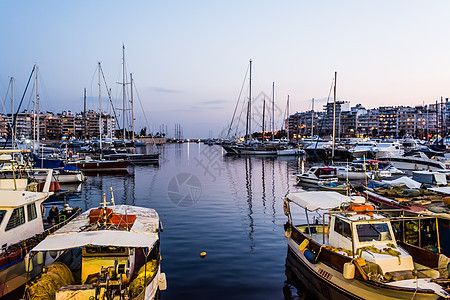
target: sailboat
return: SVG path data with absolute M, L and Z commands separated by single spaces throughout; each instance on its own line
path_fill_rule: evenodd
M 145 146 L 146 142 L 142 142 L 135 139 L 134 118 L 133 86 L 133 78 L 132 73 L 130 73 L 131 99 L 131 113 L 132 129 L 131 144 L 133 148 L 133 153 L 126 152 L 112 153 L 103 156 L 107 160 L 115 160 L 120 159 L 129 160 L 131 163 L 136 164 L 158 163 L 159 159 L 160 153 L 134 153 L 135 147 L 138 146 Z M 125 49 L 124 44 L 122 50 L 123 57 L 122 55 L 123 76 L 122 80 L 123 98 L 123 144 L 126 145 L 126 128 L 125 130 L 126 116 L 125 112 L 126 110 L 126 92 L 125 87 L 126 83 L 125 70 Z
M 100 159 L 89 158 L 81 159 L 73 161 L 70 161 L 66 164 L 74 166 L 85 172 L 109 172 L 113 171 L 115 172 L 126 171 L 127 167 L 130 165 L 130 161 L 122 159 L 108 160 L 103 159 L 102 153 L 103 125 L 103 121 L 101 107 L 101 64 L 102 63 L 98 62 L 99 98 L 100 113 L 99 114 L 99 137 L 100 155 Z
M 252 140 L 252 133 L 251 124 L 252 116 L 251 112 L 252 104 L 252 90 L 251 86 L 252 76 L 252 61 L 250 60 L 249 70 L 250 68 L 249 77 L 249 96 L 247 110 L 246 140 L 244 144 L 240 144 L 232 146 L 222 146 L 226 151 L 231 154 L 244 155 L 277 155 L 277 148 L 273 145 L 265 145 L 264 141 L 260 143 Z

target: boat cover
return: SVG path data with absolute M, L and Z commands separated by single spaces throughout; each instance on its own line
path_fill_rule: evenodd
M 111 230 L 99 230 L 95 231 L 77 232 L 72 233 L 56 234 L 49 236 L 35 247 L 31 250 L 34 252 L 43 251 L 62 250 L 74 248 L 93 246 L 101 246 L 124 247 L 137 248 L 135 247 L 151 248 L 158 239 L 158 234 L 152 233 L 135 232 Z
M 350 202 L 351 198 L 343 195 L 337 192 L 331 191 L 310 191 L 306 192 L 299 192 L 291 193 L 287 195 L 288 200 L 298 205 L 311 211 L 315 211 L 321 209 L 325 210 L 334 208 L 338 207 L 343 203 Z
M 382 180 L 383 183 L 386 183 L 392 186 L 406 185 L 409 188 L 415 188 L 417 189 L 421 187 L 421 183 L 418 182 L 406 176 L 404 176 L 397 179 L 391 181 L 387 180 Z
M 440 193 L 448 195 L 450 195 L 450 187 L 446 186 L 442 187 L 438 187 L 430 188 L 428 189 L 439 193 Z

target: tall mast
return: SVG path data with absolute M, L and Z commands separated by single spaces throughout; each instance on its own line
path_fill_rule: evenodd
M 12 111 L 11 118 L 12 122 L 14 117 L 14 77 L 11 77 L 11 92 L 12 90 L 11 97 L 11 113 Z M 16 138 L 15 137 L 15 125 L 13 121 L 12 123 L 11 131 L 12 143 L 13 149 L 15 149 Z
M 132 136 L 133 146 L 134 144 L 135 137 L 134 122 L 134 111 L 133 94 L 133 84 L 132 73 L 130 73 L 131 92 L 131 108 L 132 126 Z
M 313 137 L 314 133 L 314 98 L 312 98 L 312 106 L 311 121 L 311 138 Z
M 83 116 L 84 120 L 84 133 L 86 137 L 87 135 L 87 124 L 86 107 L 86 88 L 84 88 L 84 112 Z
M 274 123 L 275 125 L 274 120 L 274 83 L 273 81 L 272 90 L 272 141 L 274 141 L 274 132 L 275 130 Z
M 102 159 L 102 140 L 103 122 L 102 116 L 101 97 L 101 64 L 102 63 L 98 62 L 98 77 L 99 95 L 99 136 L 100 154 L 100 159 Z
M 334 157 L 335 137 L 336 123 L 335 117 L 336 115 L 336 92 L 337 76 L 337 72 L 335 72 L 334 87 L 334 93 L 333 110 L 333 137 L 332 146 L 332 160 Z
M 248 129 L 250 144 L 251 144 L 252 139 L 251 120 L 252 116 L 251 113 L 251 109 L 252 91 L 251 87 L 252 73 L 252 60 L 250 60 L 250 64 L 249 69 L 250 67 L 249 76 L 249 93 L 248 118 Z
M 264 97 L 263 104 L 263 116 L 262 121 L 263 119 L 262 124 L 262 143 L 264 143 L 264 139 L 265 123 L 265 99 Z
M 126 91 L 125 84 L 126 86 L 125 79 L 125 48 L 123 43 L 123 78 L 122 82 L 123 98 L 123 139 L 127 138 L 126 137 L 126 129 L 125 125 L 126 115 L 125 117 L 126 111 Z
M 286 118 L 289 119 L 289 104 L 290 106 L 289 99 L 289 94 L 287 97 L 287 107 Z M 290 142 L 289 132 L 289 128 L 288 124 L 287 127 L 285 122 L 285 128 L 288 141 Z

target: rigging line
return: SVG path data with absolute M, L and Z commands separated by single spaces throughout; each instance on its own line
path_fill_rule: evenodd
M 322 120 L 320 126 L 318 130 L 318 138 L 317 138 L 315 147 L 312 158 L 316 155 L 316 152 L 319 140 L 319 136 L 324 123 L 326 118 L 326 114 L 324 114 L 322 118 Z M 334 82 L 334 78 L 333 76 L 332 82 L 330 88 L 330 89 L 327 100 L 327 105 L 329 102 L 329 100 L 331 96 L 332 89 L 333 89 Z
M 149 129 L 150 129 L 150 126 L 144 110 L 140 97 L 139 93 L 136 86 L 135 80 L 133 78 L 134 85 L 134 89 L 137 95 L 138 100 L 143 113 L 146 124 Z
M 16 112 L 14 116 L 12 116 L 13 118 L 13 123 L 11 128 L 9 128 L 10 133 L 12 133 L 12 129 L 14 128 L 16 123 L 17 115 L 19 112 L 27 90 L 32 77 L 34 72 L 35 72 L 35 64 L 32 69 L 31 73 L 26 86 L 20 102 Z M 9 138 L 9 135 L 7 135 L 6 141 L 4 145 L 3 149 L 5 149 Z
M 247 68 L 242 85 L 239 93 L 238 100 L 235 107 L 233 114 L 232 120 L 231 120 L 229 129 L 227 135 L 228 138 L 230 133 L 231 129 L 234 119 L 239 102 L 241 98 L 242 93 L 247 77 L 248 72 L 250 67 L 250 65 L 248 65 Z
M 7 115 L 5 105 L 5 103 L 7 99 L 9 92 L 9 90 L 11 86 L 11 80 L 9 84 L 8 85 L 8 86 L 4 100 L 5 101 L 1 101 L 1 97 L 0 100 L 2 103 L 3 112 L 6 116 Z M 8 119 L 10 118 L 6 118 L 7 124 L 12 127 L 12 118 L 13 112 L 11 112 L 11 120 Z
M 107 85 L 107 83 L 104 74 L 102 66 L 100 64 L 100 69 L 102 77 L 104 81 L 105 85 L 108 95 L 109 100 L 113 111 L 114 112 L 114 116 L 116 120 L 119 131 L 120 131 L 120 126 L 119 121 L 117 117 L 116 113 L 112 100 L 110 91 Z M 100 113 L 101 115 L 101 112 Z

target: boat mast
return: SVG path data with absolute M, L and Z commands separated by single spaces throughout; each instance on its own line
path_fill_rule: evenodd
M 272 90 L 272 143 L 274 140 L 274 132 L 275 130 L 274 123 L 275 125 L 274 120 L 274 83 L 273 81 Z
M 289 98 L 289 94 L 287 97 L 287 108 L 286 119 L 289 119 L 289 105 L 290 107 Z M 285 122 L 285 128 L 288 141 L 289 143 L 290 141 L 289 132 L 289 128 L 288 124 L 287 127 Z
M 332 140 L 333 138 L 332 145 L 332 160 L 334 157 L 335 137 L 336 122 L 335 118 L 336 114 L 336 90 L 337 76 L 337 72 L 335 72 L 334 85 L 334 93 L 333 110 L 333 135 Z
M 87 137 L 87 124 L 86 107 L 86 88 L 84 88 L 84 116 L 83 114 L 84 120 L 84 132 Z
M 250 64 L 249 79 L 249 93 L 248 118 L 248 132 L 250 144 L 251 144 L 252 139 L 251 120 L 251 109 L 252 91 L 251 87 L 252 73 L 252 60 L 250 60 Z
M 123 43 L 123 78 L 122 82 L 123 100 L 123 138 L 125 141 L 126 135 L 126 131 L 125 122 L 126 118 L 125 114 L 126 110 L 126 93 L 125 84 L 126 86 L 125 79 L 125 48 Z
M 262 143 L 264 143 L 265 133 L 264 135 L 265 129 L 265 97 L 263 100 L 263 111 L 262 126 Z
M 314 133 L 314 98 L 312 98 L 312 105 L 311 120 L 311 138 L 313 137 Z
M 134 146 L 135 137 L 134 122 L 134 111 L 133 94 L 133 82 L 132 73 L 130 73 L 130 77 L 131 91 L 131 108 L 132 126 L 132 140 Z
M 11 120 L 13 120 L 14 116 L 14 77 L 11 77 L 11 112 L 12 112 L 11 116 Z M 16 140 L 15 133 L 15 126 L 13 126 L 11 127 L 11 131 L 12 143 L 13 149 L 15 149 L 15 144 Z M 13 125 L 15 124 L 11 124 Z
M 99 113 L 100 111 L 99 118 L 99 135 L 100 155 L 100 159 L 102 159 L 102 136 L 103 122 L 102 117 L 101 98 L 101 64 L 102 63 L 98 62 L 98 77 L 99 95 Z
M 37 145 L 39 145 L 39 117 L 39 103 L 38 82 L 38 68 L 35 64 L 34 66 L 35 76 L 34 78 L 35 82 L 35 88 L 34 115 L 34 120 L 33 141 L 33 145 L 34 151 L 36 154 L 36 142 L 37 140 Z

